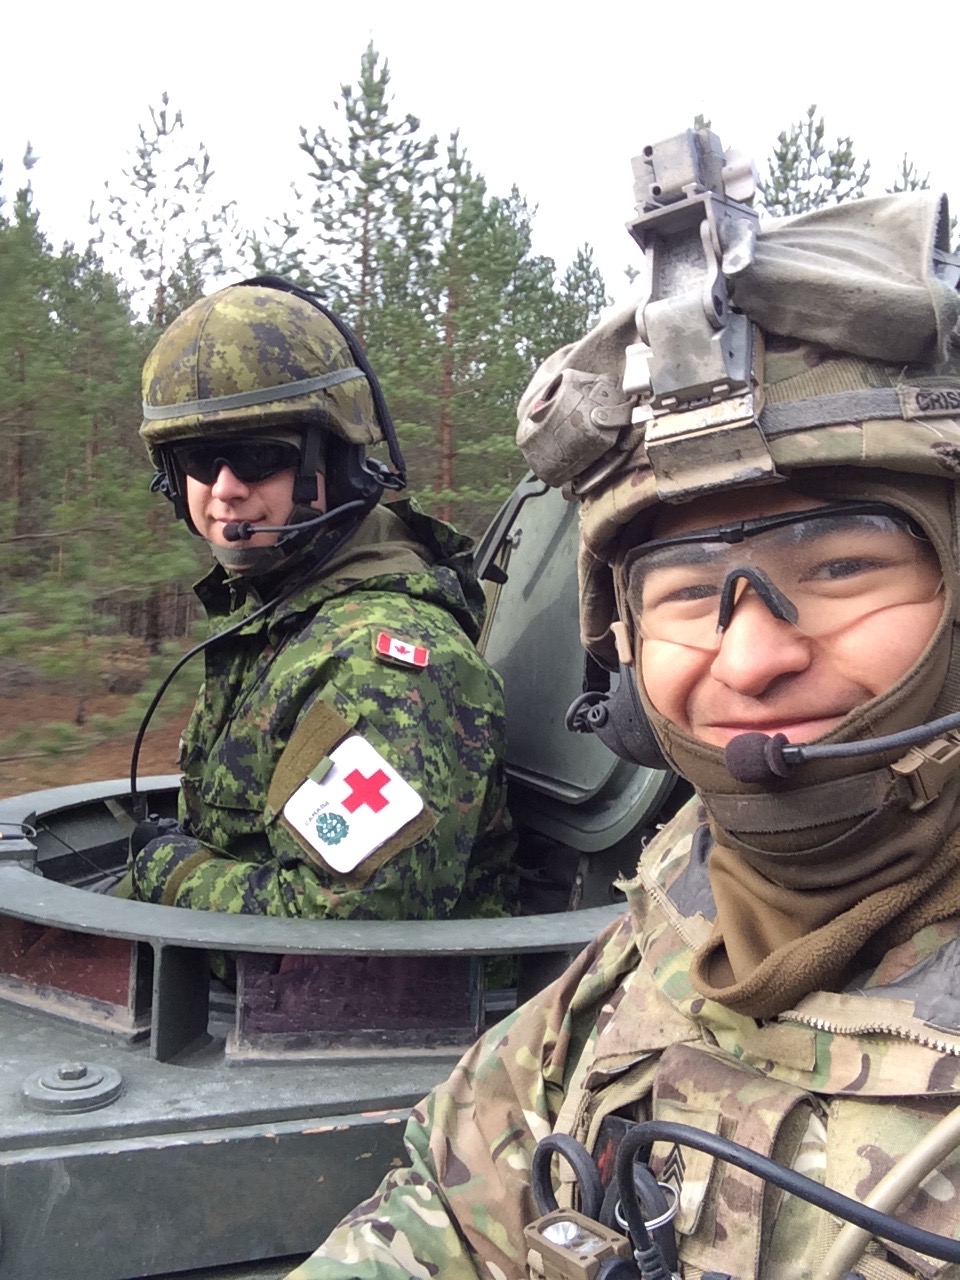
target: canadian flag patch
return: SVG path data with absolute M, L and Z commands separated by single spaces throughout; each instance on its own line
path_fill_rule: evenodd
M 375 651 L 378 656 L 388 661 L 419 668 L 426 668 L 429 662 L 429 649 L 414 644 L 381 630 L 376 637 L 375 646 Z
M 421 812 L 424 806 L 421 797 L 365 739 L 355 736 L 348 738 L 330 753 L 330 766 L 319 781 L 310 777 L 290 796 L 283 809 L 283 816 L 335 872 L 346 873 L 352 871 L 372 853 Z

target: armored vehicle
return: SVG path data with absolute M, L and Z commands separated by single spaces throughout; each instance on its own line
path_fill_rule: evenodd
M 478 567 L 489 588 L 491 609 L 481 647 L 506 681 L 511 808 L 519 831 L 523 914 L 513 919 L 406 923 L 284 920 L 194 912 L 121 900 L 89 890 L 124 861 L 134 816 L 126 783 L 107 782 L 36 792 L 0 804 L 0 1280 L 119 1280 L 134 1276 L 281 1277 L 400 1159 L 405 1114 L 449 1069 L 479 1030 L 552 979 L 569 957 L 621 911 L 613 881 L 633 868 L 641 840 L 680 800 L 673 775 L 620 762 L 597 738 L 567 733 L 564 716 L 584 677 L 576 617 L 576 507 L 531 476 L 520 484 L 478 547 Z M 483 958 L 498 955 L 516 957 L 516 986 L 485 991 Z M 175 814 L 177 777 L 143 779 L 151 813 Z M 211 981 L 211 952 L 227 957 L 236 982 Z

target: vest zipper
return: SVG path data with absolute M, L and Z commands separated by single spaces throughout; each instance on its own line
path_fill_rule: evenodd
M 960 1057 L 960 1044 L 946 1042 L 890 1024 L 872 1023 L 845 1025 L 827 1019 L 808 1016 L 795 1011 L 787 1011 L 776 1018 L 777 1023 L 794 1022 L 825 1033 L 847 1035 L 882 1034 L 909 1041 L 938 1052 Z
M 663 888 L 652 877 L 642 865 L 639 868 L 640 877 L 649 896 L 653 898 L 665 917 L 667 924 L 676 932 L 691 951 L 696 951 L 701 944 L 691 936 L 684 923 L 684 918 L 679 914 Z

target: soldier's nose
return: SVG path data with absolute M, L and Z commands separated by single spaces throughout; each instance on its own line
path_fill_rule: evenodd
M 777 677 L 806 670 L 812 660 L 813 644 L 796 626 L 775 616 L 766 603 L 753 593 L 748 593 L 738 603 L 722 636 L 719 649 L 711 666 L 711 674 L 730 688 L 749 696 L 760 696 Z
M 226 462 L 219 462 L 217 474 L 211 486 L 212 496 L 223 501 L 234 500 L 247 496 L 250 492 L 249 487 L 237 477 Z

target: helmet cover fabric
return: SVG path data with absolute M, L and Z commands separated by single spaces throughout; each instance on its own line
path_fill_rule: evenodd
M 364 446 L 382 439 L 367 378 L 359 370 L 343 336 L 322 312 L 294 294 L 264 286 L 230 286 L 191 305 L 161 336 L 144 364 L 142 385 L 145 417 L 140 432 L 155 465 L 159 465 L 159 448 L 171 442 L 209 435 L 252 434 L 294 424 L 319 425 L 350 443 Z M 255 403 L 216 403 L 228 396 Z M 303 391 L 290 395 L 297 383 L 307 383 Z
M 955 483 L 960 467 L 960 294 L 931 272 L 933 250 L 942 248 L 946 210 L 942 197 L 923 191 L 852 202 L 775 222 L 760 231 L 754 264 L 730 280 L 733 299 L 763 331 L 765 352 L 758 366 L 758 400 L 766 407 L 791 407 L 815 397 L 882 389 L 900 398 L 903 416 L 852 420 L 780 432 L 765 440 L 778 473 L 786 482 L 808 468 L 857 468 L 932 476 Z M 592 446 L 567 490 L 581 499 L 580 580 L 581 636 L 586 649 L 613 671 L 618 663 L 609 625 L 620 615 L 612 567 L 624 547 L 635 546 L 661 497 L 644 446 L 644 423 L 623 427 L 599 461 Z M 638 340 L 635 303 L 613 309 L 585 338 L 555 353 L 538 369 L 518 406 L 523 422 L 564 370 L 620 379 L 626 347 Z M 538 475 L 538 456 L 528 449 L 527 460 Z M 716 491 L 732 487 L 718 478 Z

